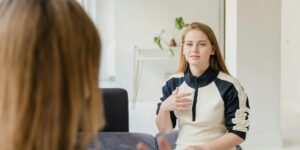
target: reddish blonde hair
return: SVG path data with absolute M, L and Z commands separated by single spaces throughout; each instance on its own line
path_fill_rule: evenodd
M 197 22 L 194 22 L 190 24 L 184 32 L 182 36 L 182 39 L 180 59 L 178 70 L 178 72 L 185 72 L 188 68 L 189 66 L 187 61 L 184 55 L 183 54 L 183 46 L 185 41 L 185 37 L 188 32 L 194 30 L 202 31 L 208 38 L 211 44 L 215 51 L 215 54 L 210 56 L 210 61 L 209 63 L 211 68 L 215 70 L 224 72 L 225 73 L 229 74 L 229 73 L 225 64 L 222 56 L 220 50 L 217 40 L 214 33 L 210 27 L 205 24 Z

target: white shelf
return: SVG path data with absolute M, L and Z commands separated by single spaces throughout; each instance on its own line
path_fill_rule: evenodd
M 174 59 L 178 57 L 176 56 L 172 56 L 170 51 L 166 50 L 162 50 L 157 48 L 141 48 L 135 47 L 134 50 L 134 81 L 133 106 L 134 106 L 137 101 L 139 97 L 139 93 L 140 85 L 141 74 L 143 66 L 144 61 L 151 61 L 170 60 L 176 60 Z M 176 50 L 178 49 L 173 49 Z

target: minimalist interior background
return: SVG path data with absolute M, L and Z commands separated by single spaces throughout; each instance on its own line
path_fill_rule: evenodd
M 300 70 L 297 65 L 300 54 L 297 48 L 300 39 L 299 18 L 300 10 L 296 7 L 300 6 L 300 0 L 246 0 L 242 1 L 234 0 L 226 0 L 226 42 L 225 60 L 232 74 L 240 80 L 249 96 L 251 109 L 251 126 L 247 141 L 243 145 L 245 149 L 258 150 L 279 150 L 283 146 L 289 146 L 293 143 L 299 143 L 300 139 L 299 132 L 300 120 L 299 122 L 300 113 L 299 109 L 300 103 Z M 220 9 L 219 0 L 214 0 L 209 3 L 202 1 L 192 0 L 188 2 L 184 2 L 177 0 L 152 1 L 124 0 L 97 0 L 95 6 L 91 5 L 89 7 L 97 7 L 94 20 L 100 28 L 103 45 L 106 50 L 103 55 L 102 72 L 112 84 L 104 84 L 101 80 L 101 86 L 120 87 L 126 89 L 129 93 L 129 98 L 132 99 L 133 81 L 133 52 L 134 46 L 149 48 L 154 48 L 153 37 L 163 29 L 172 30 L 174 17 L 181 16 L 188 22 L 196 20 L 210 24 L 219 38 L 220 32 L 219 22 L 221 14 L 217 11 L 209 12 L 213 9 Z M 150 90 L 141 89 L 141 101 L 134 110 L 130 108 L 130 131 L 156 134 L 157 130 L 154 124 L 156 102 L 160 96 L 160 89 L 165 77 L 164 71 L 171 72 L 176 69 L 177 64 L 168 62 L 147 62 L 142 76 L 147 79 L 140 82 Z M 158 70 L 152 69 L 160 65 Z M 207 13 L 199 13 L 200 10 Z M 149 87 L 150 83 L 155 85 Z

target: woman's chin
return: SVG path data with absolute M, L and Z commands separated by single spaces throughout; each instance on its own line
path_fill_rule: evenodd
M 198 61 L 200 60 L 192 59 L 188 61 L 190 65 L 198 65 L 202 63 Z
M 202 62 L 201 64 L 198 60 L 198 62 L 194 61 L 190 61 L 189 64 L 191 66 L 201 66 Z
M 200 67 L 208 66 L 207 65 L 207 63 L 200 62 L 199 60 L 197 61 L 190 60 L 189 62 L 189 66 Z M 208 64 L 209 64 L 209 63 L 208 62 Z

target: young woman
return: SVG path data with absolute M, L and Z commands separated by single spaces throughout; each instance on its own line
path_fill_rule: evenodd
M 100 58 L 100 40 L 97 30 L 92 22 L 84 11 L 75 0 L 1 0 L 0 7 L 0 121 L 0 150 L 64 150 L 87 149 L 87 143 L 94 137 L 96 137 L 98 130 L 104 125 L 102 103 L 98 87 L 98 78 Z M 78 133 L 79 129 L 82 131 L 79 137 Z
M 237 79 L 231 76 L 228 71 L 221 55 L 218 43 L 214 34 L 210 27 L 202 23 L 194 22 L 187 28 L 182 37 L 182 44 L 180 61 L 178 73 L 171 76 L 166 82 L 162 89 L 163 94 L 161 101 L 158 105 L 156 123 L 158 128 L 161 133 L 168 133 L 172 131 L 177 121 L 179 129 L 176 150 L 188 149 L 209 150 L 235 150 L 235 147 L 244 141 L 249 127 L 248 117 L 249 113 L 249 106 L 247 96 Z

